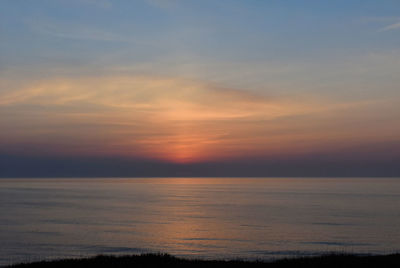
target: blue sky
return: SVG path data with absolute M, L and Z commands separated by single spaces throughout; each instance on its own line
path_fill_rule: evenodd
M 308 84 L 325 78 L 329 71 L 319 75 L 321 66 L 336 64 L 336 70 L 345 69 L 344 62 L 362 66 L 371 54 L 386 57 L 398 53 L 399 41 L 400 6 L 397 1 L 309 1 L 302 3 L 295 1 L 176 1 L 170 0 L 126 1 L 86 0 L 58 1 L 14 1 L 1 1 L 1 70 L 7 73 L 13 70 L 19 70 L 29 75 L 39 75 L 50 70 L 71 73 L 111 71 L 124 69 L 147 73 L 181 75 L 186 77 L 226 83 L 234 87 L 257 88 L 253 81 L 261 80 L 262 73 L 256 77 L 247 77 L 236 79 L 239 66 L 252 65 L 259 70 L 263 68 L 285 69 L 271 78 L 278 81 L 292 79 L 296 76 L 307 77 L 312 80 Z M 295 70 L 303 68 L 307 70 L 307 74 Z M 373 59 L 372 65 L 380 64 Z
M 120 50 L 129 60 L 146 61 L 156 57 L 162 57 L 167 53 L 178 54 L 189 59 L 196 56 L 214 60 L 243 61 L 266 60 L 317 60 L 321 58 L 354 55 L 398 48 L 400 27 L 385 30 L 385 28 L 400 22 L 400 9 L 398 1 L 307 1 L 306 3 L 298 1 L 175 1 L 171 0 L 125 1 L 86 1 L 82 0 L 60 1 L 33 1 L 7 0 L 1 2 L 2 60 L 12 65 L 63 60 L 78 62 L 83 61 L 92 61 L 107 54 Z M 114 65 L 124 60 L 116 58 Z
M 358 161 L 365 156 L 372 162 L 384 155 L 389 162 L 400 154 L 400 128 L 398 121 L 400 114 L 400 2 L 394 1 L 213 1 L 145 0 L 141 1 L 105 0 L 1 0 L 0 5 L 0 109 L 3 132 L 0 136 L 0 154 L 30 156 L 118 157 L 182 163 L 255 159 L 290 159 L 322 155 Z M 387 148 L 392 148 L 386 156 Z

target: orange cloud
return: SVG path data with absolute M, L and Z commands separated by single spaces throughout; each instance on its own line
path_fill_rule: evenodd
M 42 152 L 69 154 L 112 155 L 153 158 L 182 163 L 258 155 L 276 155 L 300 153 L 324 146 L 336 146 L 355 136 L 360 134 L 360 127 L 354 129 L 346 115 L 349 111 L 371 111 L 371 103 L 331 103 L 318 100 L 291 100 L 276 99 L 242 90 L 229 89 L 202 82 L 168 77 L 142 76 L 109 76 L 103 77 L 64 78 L 40 81 L 17 88 L 12 88 L 0 93 L 0 108 L 4 116 L 0 120 L 5 130 L 0 135 L 1 140 L 13 145 L 32 144 Z M 365 133 L 358 137 L 362 140 L 377 138 L 376 133 L 371 133 L 368 137 Z M 348 130 L 340 130 L 340 126 L 348 124 Z M 386 124 L 382 128 L 391 128 Z M 330 122 L 324 121 L 328 117 Z

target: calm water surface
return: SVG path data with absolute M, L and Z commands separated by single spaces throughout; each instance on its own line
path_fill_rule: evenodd
M 292 256 L 321 254 L 332 251 L 343 251 L 357 253 L 388 253 L 400 250 L 400 179 L 366 178 L 339 179 L 315 178 L 237 178 L 233 179 L 223 178 L 214 179 L 206 178 L 185 179 L 181 178 L 149 179 L 77 179 L 0 179 L 0 265 L 49 258 L 87 256 L 97 254 L 125 254 L 149 252 L 165 252 L 182 257 L 267 259 Z

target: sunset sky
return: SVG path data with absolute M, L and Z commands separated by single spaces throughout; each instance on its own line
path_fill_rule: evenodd
M 27 176 L 336 176 L 400 176 L 400 2 L 396 0 L 281 1 L 211 1 L 147 0 L 139 1 L 117 0 L 1 0 L 0 7 L 0 177 Z

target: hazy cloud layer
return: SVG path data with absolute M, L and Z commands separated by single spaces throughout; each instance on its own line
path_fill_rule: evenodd
M 329 102 L 323 99 L 308 98 L 288 99 L 267 96 L 242 90 L 227 88 L 199 81 L 168 77 L 146 76 L 104 76 L 96 77 L 62 78 L 30 82 L 22 86 L 3 91 L 0 95 L 0 106 L 3 116 L 0 120 L 4 130 L 1 135 L 3 148 L 8 152 L 17 151 L 24 153 L 52 154 L 108 155 L 158 159 L 175 162 L 187 162 L 246 157 L 285 156 L 330 151 L 351 146 L 386 141 L 397 142 L 400 128 L 395 122 L 397 117 L 391 115 L 399 111 L 395 102 L 386 100 L 374 101 Z

